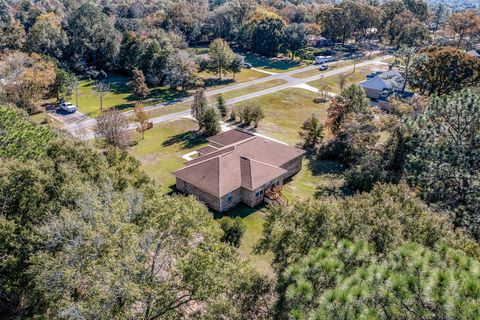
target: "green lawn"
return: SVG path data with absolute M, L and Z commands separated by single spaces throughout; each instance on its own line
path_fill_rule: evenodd
M 231 85 L 250 81 L 270 76 L 267 74 L 250 69 L 242 69 L 241 72 L 235 74 L 235 79 L 233 73 L 230 73 L 220 79 L 219 80 L 217 75 L 206 72 L 201 72 L 196 75 L 204 80 L 206 87 L 211 90 L 213 89 L 217 89 Z
M 303 72 L 292 75 L 292 77 L 299 78 L 306 78 L 320 74 L 321 74 L 334 70 L 348 66 L 353 64 L 353 62 L 351 61 L 339 61 L 339 62 L 329 65 L 329 68 L 325 71 L 320 71 L 319 69 L 319 65 L 317 68 Z
M 185 154 L 198 149 L 206 144 L 206 139 L 202 136 L 197 135 L 196 130 L 198 127 L 194 121 L 187 119 L 182 119 L 154 126 L 153 128 L 145 132 L 145 137 L 142 141 L 137 134 L 136 140 L 139 142 L 130 149 L 131 154 L 141 161 L 143 169 L 160 185 L 162 192 L 168 193 L 174 190 L 175 179 L 170 173 L 182 167 L 185 161 L 182 157 Z
M 260 69 L 271 72 L 279 73 L 294 70 L 305 66 L 306 64 L 300 61 L 282 57 L 283 58 L 271 58 L 252 53 L 247 53 L 245 56 L 245 61 L 249 63 L 254 67 Z
M 317 115 L 323 123 L 326 117 L 327 104 L 317 104 L 313 102 L 313 98 L 319 97 L 316 93 L 302 89 L 292 88 L 288 88 L 275 93 L 266 95 L 237 104 L 240 105 L 251 102 L 260 105 L 263 109 L 266 117 L 262 121 L 257 129 L 258 132 L 286 142 L 290 144 L 294 144 L 298 142 L 298 131 L 305 120 L 313 113 Z
M 132 95 L 127 85 L 129 78 L 121 75 L 111 75 L 104 81 L 110 85 L 110 92 L 103 98 L 103 108 L 107 109 L 112 107 L 116 107 L 122 110 L 127 110 L 132 108 L 137 100 L 135 96 Z M 100 99 L 94 89 L 95 81 L 87 80 L 82 80 L 79 84 L 78 106 L 80 111 L 92 117 L 97 117 L 100 113 Z M 171 89 L 167 87 L 150 88 L 150 94 L 145 103 L 151 104 L 172 100 L 189 95 L 188 93 Z M 75 98 L 71 96 L 71 101 L 75 104 Z
M 281 85 L 287 83 L 287 81 L 280 79 L 275 79 L 268 81 L 264 82 L 253 85 L 248 86 L 244 88 L 230 91 L 227 92 L 222 94 L 222 95 L 226 100 L 230 99 L 255 92 L 264 90 Z M 215 100 L 216 96 L 212 98 L 211 99 Z
M 367 75 L 375 71 L 383 71 L 387 70 L 388 66 L 378 65 L 370 65 L 355 69 L 355 73 L 352 73 L 353 69 L 345 73 L 347 76 L 346 80 L 345 87 L 347 87 L 353 84 L 358 83 L 365 80 Z M 310 82 L 308 84 L 319 89 L 338 94 L 342 91 L 341 90 L 339 84 L 340 74 L 336 74 L 338 75 L 334 75 Z

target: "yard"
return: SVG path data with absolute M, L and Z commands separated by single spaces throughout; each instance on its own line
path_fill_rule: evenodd
M 315 113 L 323 123 L 326 119 L 327 103 L 319 104 L 313 102 L 314 98 L 318 97 L 318 94 L 304 89 L 289 88 L 280 91 L 243 102 L 238 104 L 253 103 L 260 105 L 263 109 L 266 117 L 262 121 L 257 129 L 258 132 L 272 137 L 293 145 L 299 141 L 298 132 L 304 121 L 314 113 Z
M 347 75 L 345 85 L 345 87 L 361 82 L 365 80 L 367 75 L 373 72 L 378 71 L 385 71 L 389 68 L 387 66 L 379 64 L 374 64 L 358 68 L 353 74 L 353 69 L 343 74 Z M 310 85 L 319 89 L 338 94 L 341 92 L 339 81 L 341 74 L 331 76 L 327 77 L 307 83 Z
M 143 169 L 157 182 L 164 193 L 168 193 L 174 191 L 175 178 L 170 173 L 182 167 L 183 163 L 187 161 L 181 157 L 185 154 L 198 149 L 206 144 L 206 139 L 196 133 L 197 125 L 194 121 L 187 119 L 182 119 L 155 126 L 151 129 L 145 132 L 145 137 L 142 141 L 139 136 L 135 137 L 138 143 L 130 149 L 131 154 L 141 161 Z
M 297 69 L 306 66 L 305 63 L 297 60 L 293 60 L 284 57 L 280 58 L 279 57 L 273 58 L 265 57 L 257 54 L 251 53 L 247 53 L 245 56 L 245 61 L 251 64 L 255 68 L 261 69 L 269 72 L 280 73 L 289 71 Z

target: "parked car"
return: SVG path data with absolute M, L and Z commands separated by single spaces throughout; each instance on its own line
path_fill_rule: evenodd
M 315 63 L 318 64 L 322 64 L 335 61 L 335 58 L 331 56 L 316 56 L 315 59 Z
M 61 109 L 67 112 L 72 113 L 76 112 L 78 110 L 77 106 L 76 106 L 69 102 L 63 102 L 65 103 L 61 103 L 60 106 Z
M 324 71 L 328 69 L 328 65 L 323 64 L 321 65 L 320 65 L 319 69 L 320 71 Z
M 247 69 L 249 69 L 253 67 L 252 64 L 248 63 L 244 63 L 243 67 Z

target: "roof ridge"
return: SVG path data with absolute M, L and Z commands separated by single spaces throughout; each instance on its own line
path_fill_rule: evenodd
M 185 166 L 171 173 L 175 173 L 183 170 L 209 161 L 214 160 L 217 158 L 221 157 L 221 156 L 230 154 L 234 151 L 232 149 L 232 151 L 217 155 L 214 156 L 207 159 L 205 159 L 201 161 L 196 162 L 189 165 L 185 165 Z M 205 155 L 208 156 L 208 155 L 209 154 Z

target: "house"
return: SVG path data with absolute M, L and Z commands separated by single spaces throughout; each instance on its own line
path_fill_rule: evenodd
M 413 93 L 407 91 L 401 92 L 405 83 L 405 80 L 398 70 L 394 68 L 390 68 L 387 72 L 377 72 L 367 75 L 367 79 L 359 84 L 363 89 L 366 95 L 371 101 L 371 106 L 378 106 L 383 109 L 389 109 L 389 99 L 393 96 L 401 96 L 404 98 L 408 99 L 412 97 Z
M 305 152 L 300 149 L 265 138 L 257 136 L 238 130 L 230 130 L 209 138 L 209 145 L 198 150 L 199 157 L 185 163 L 184 167 L 172 173 L 176 178 L 176 188 L 183 193 L 194 195 L 212 209 L 221 212 L 228 210 L 240 203 L 253 207 L 270 200 L 284 203 L 281 187 L 285 180 L 299 172 L 302 166 L 302 162 Z
M 480 58 L 480 53 L 479 53 L 480 51 L 478 50 L 471 50 L 465 53 L 468 55 L 474 57 Z

